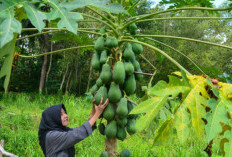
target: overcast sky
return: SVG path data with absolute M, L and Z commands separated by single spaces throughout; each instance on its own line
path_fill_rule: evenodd
M 215 0 L 214 3 L 216 7 L 219 7 L 222 3 L 226 1 L 227 0 Z M 154 4 L 154 6 L 158 4 L 161 0 L 151 0 Z

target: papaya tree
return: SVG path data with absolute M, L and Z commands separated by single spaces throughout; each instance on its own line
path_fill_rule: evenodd
M 231 17 L 180 17 L 156 18 L 158 16 L 185 10 L 218 11 L 228 11 L 232 8 L 211 8 L 211 3 L 200 3 L 201 7 L 188 7 L 172 8 L 165 10 L 142 15 L 136 15 L 136 7 L 140 1 L 128 0 L 82 0 L 64 1 L 52 0 L 0 0 L 0 57 L 5 59 L 0 72 L 0 78 L 5 76 L 4 87 L 6 91 L 10 78 L 13 57 L 16 55 L 23 58 L 37 57 L 75 49 L 85 48 L 93 48 L 95 50 L 91 64 L 94 70 L 98 72 L 99 76 L 95 84 L 90 90 L 98 105 L 103 97 L 103 102 L 109 97 L 110 103 L 102 115 L 102 119 L 98 127 L 101 134 L 106 135 L 105 150 L 101 156 L 116 156 L 117 139 L 124 140 L 128 134 L 133 135 L 137 130 L 143 130 L 157 115 L 163 108 L 164 104 L 170 99 L 174 101 L 182 93 L 181 101 L 174 106 L 172 114 L 176 115 L 176 122 L 174 118 L 167 119 L 161 124 L 157 130 L 157 135 L 154 141 L 162 139 L 164 134 L 170 130 L 171 125 L 175 124 L 181 128 L 178 133 L 183 141 L 187 133 L 183 131 L 183 126 L 188 127 L 191 120 L 185 118 L 191 114 L 192 118 L 192 124 L 199 138 L 203 137 L 204 131 L 204 127 L 207 131 L 207 137 L 209 142 L 218 135 L 221 131 L 213 132 L 212 125 L 216 124 L 218 128 L 225 126 L 231 126 L 228 120 L 221 120 L 216 118 L 220 116 L 222 109 L 225 117 L 225 113 L 231 113 L 231 92 L 228 92 L 229 86 L 222 84 L 223 88 L 217 89 L 210 83 L 209 79 L 200 77 L 194 76 L 184 67 L 164 51 L 149 42 L 158 43 L 173 50 L 183 56 L 183 54 L 169 45 L 154 39 L 155 38 L 177 39 L 182 40 L 215 46 L 231 50 L 230 46 L 204 41 L 183 37 L 164 35 L 142 34 L 139 30 L 136 24 L 146 22 L 171 19 L 172 20 L 187 19 L 196 20 L 208 20 L 231 19 Z M 86 33 L 96 39 L 93 45 L 77 46 L 45 53 L 38 55 L 28 56 L 18 55 L 15 51 L 15 45 L 17 41 L 32 37 L 49 33 L 52 34 L 61 31 L 66 32 L 68 31 L 76 35 L 80 33 Z M 150 80 L 146 94 L 141 104 L 135 107 L 135 103 L 128 99 L 128 96 L 133 94 L 136 90 L 136 81 L 142 80 L 144 75 L 151 75 L 153 79 L 156 69 L 142 54 L 144 46 L 161 54 L 181 70 L 183 79 L 179 79 L 171 76 L 169 84 L 162 81 L 152 88 Z M 227 129 L 224 136 L 225 150 L 226 154 L 231 153 L 231 132 Z M 150 73 L 143 73 L 137 58 L 141 57 L 155 70 Z M 79 22 L 92 22 L 101 24 L 99 28 L 78 28 Z M 28 19 L 35 28 L 22 28 L 21 24 L 23 19 Z M 40 31 L 37 33 L 22 37 L 20 34 L 25 31 Z M 120 156 L 131 156 L 131 152 L 125 148 L 120 154 Z M 208 89 L 212 91 L 217 99 L 206 101 L 210 98 Z M 80 8 L 86 7 L 92 14 L 92 15 L 81 12 Z M 190 58 L 185 57 L 191 62 L 201 71 L 202 71 Z M 208 125 L 204 125 L 201 118 L 207 119 Z M 143 114 L 135 124 L 138 114 Z M 212 109 L 206 115 L 205 108 Z M 46 20 L 50 23 L 45 27 Z M 216 107 L 223 103 L 223 107 Z M 183 119 L 190 120 L 184 122 Z M 194 1 L 196 5 L 199 3 Z M 228 116 L 227 119 L 232 118 Z

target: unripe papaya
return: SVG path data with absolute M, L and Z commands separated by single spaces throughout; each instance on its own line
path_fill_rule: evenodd
M 118 115 L 117 120 L 117 125 L 122 126 L 120 127 L 126 126 L 127 122 L 127 117 L 119 117 Z
M 107 60 L 107 51 L 105 50 L 103 51 L 102 52 L 100 58 L 100 62 L 101 64 L 105 64 Z
M 132 63 L 130 62 L 125 62 L 124 64 L 126 75 L 130 75 L 133 74 L 134 70 L 134 67 Z
M 141 74 L 135 74 L 135 76 L 136 80 L 141 81 L 143 79 L 143 75 Z M 140 68 L 136 71 L 138 72 L 142 72 L 141 68 Z
M 136 105 L 132 104 L 129 100 L 127 103 L 128 112 L 128 118 L 136 118 L 138 116 L 133 114 L 134 115 L 131 115 L 129 114 L 131 111 L 135 106 Z
M 100 77 L 99 77 L 96 82 L 97 87 L 101 87 L 103 84 L 103 83 Z
M 106 37 L 106 39 L 105 46 L 109 48 L 112 48 L 111 37 L 107 36 L 109 37 Z
M 134 71 L 138 71 L 136 70 L 140 69 L 140 65 L 138 61 L 136 60 L 135 59 L 132 63 L 134 67 Z
M 137 33 L 137 27 L 135 23 L 133 23 L 128 26 L 128 30 L 131 35 L 136 35 Z
M 126 61 L 129 61 L 133 59 L 134 57 L 134 52 L 133 52 L 131 44 L 128 44 L 125 49 L 123 53 L 123 56 Z
M 101 100 L 102 97 L 103 99 L 102 103 L 104 103 L 106 101 L 107 97 L 107 88 L 103 86 L 101 86 L 97 93 L 94 97 L 95 100 L 97 105 L 99 105 Z
M 97 52 L 100 53 L 104 50 L 104 37 L 101 36 L 100 38 L 99 36 L 95 43 L 95 46 L 94 47 Z
M 94 94 L 98 89 L 98 86 L 96 84 L 94 85 L 90 88 L 90 91 L 93 96 Z
M 105 109 L 103 113 L 103 117 L 108 121 L 110 121 L 114 119 L 115 113 L 113 104 L 109 103 Z
M 98 125 L 98 129 L 100 133 L 100 134 L 105 135 L 105 125 L 102 123 Z
M 131 157 L 132 155 L 131 156 L 131 151 L 127 149 L 125 149 L 120 152 L 120 157 Z
M 125 127 L 122 127 L 118 126 L 117 129 L 117 134 L 116 135 L 117 139 L 121 140 L 122 142 L 126 137 L 127 136 Z
M 127 116 L 128 112 L 127 103 L 127 99 L 125 98 L 121 98 L 116 110 L 117 115 L 121 117 L 123 117 Z
M 132 43 L 132 49 L 135 54 L 141 54 L 143 51 L 143 46 L 140 44 L 136 43 Z
M 102 34 L 106 33 L 106 29 L 107 28 L 103 27 L 99 30 L 99 33 L 103 33 Z
M 95 52 L 93 56 L 92 62 L 92 66 L 94 70 L 99 70 L 100 68 L 100 63 L 99 56 L 97 52 Z
M 102 70 L 100 76 L 101 79 L 104 84 L 105 84 L 111 81 L 111 68 L 109 64 L 104 64 L 102 68 Z
M 125 79 L 125 71 L 124 64 L 120 61 L 118 61 L 115 65 L 113 71 L 113 79 L 115 83 L 119 84 L 123 84 Z
M 112 120 L 114 121 L 112 121 L 106 126 L 105 133 L 107 138 L 112 138 L 116 137 L 117 131 L 117 126 L 116 121 Z
M 134 93 L 136 89 L 136 83 L 134 74 L 133 74 L 129 76 L 126 80 L 124 84 L 124 90 L 128 96 L 129 95 L 130 95 Z
M 121 91 L 119 87 L 119 85 L 114 82 L 112 82 L 110 86 L 109 92 L 108 93 L 108 97 L 110 101 L 110 102 L 115 103 L 117 103 L 120 99 L 122 96 Z
M 108 157 L 108 152 L 101 152 L 100 157 Z
M 115 37 L 111 39 L 111 43 L 112 47 L 116 48 L 117 46 L 118 48 L 118 42 L 116 38 Z
M 136 123 L 135 119 L 128 119 L 127 126 L 127 132 L 131 135 L 132 135 L 136 132 L 135 123 Z

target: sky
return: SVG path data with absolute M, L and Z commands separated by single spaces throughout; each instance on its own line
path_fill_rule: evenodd
M 216 7 L 219 7 L 222 3 L 226 1 L 227 0 L 215 0 L 214 3 Z M 161 0 L 150 0 L 155 3 L 153 4 L 154 6 L 158 4 Z

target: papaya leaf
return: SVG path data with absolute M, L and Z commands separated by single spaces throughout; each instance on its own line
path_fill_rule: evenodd
M 167 100 L 168 96 L 167 95 L 163 97 L 154 97 L 145 101 L 141 103 L 133 109 L 130 113 L 131 114 L 145 113 L 145 115 L 141 116 L 136 122 L 136 127 L 138 131 L 141 131 L 145 129 L 157 115 L 162 107 L 164 106 L 164 104 Z
M 172 95 L 172 97 L 176 97 L 179 93 L 188 93 L 191 89 L 191 87 L 187 85 L 184 81 L 182 81 L 178 78 L 174 76 L 169 76 L 169 81 L 168 85 L 165 81 L 159 81 L 156 85 L 149 89 L 148 94 L 148 95 L 153 96 L 153 95 L 160 96 L 168 95 Z
M 13 57 L 15 45 L 16 37 L 10 42 L 3 46 L 4 47 L 0 49 L 0 58 L 6 57 L 5 58 L 2 68 L 1 66 L 0 77 L 1 78 L 5 76 L 4 85 L 5 92 L 6 91 L 7 91 L 8 86 L 10 78 L 12 66 Z
M 9 8 L 4 12 L 2 13 L 0 19 L 3 19 L 0 22 L 0 48 L 1 48 L 6 44 L 11 41 L 14 37 L 14 33 L 21 33 L 22 27 L 20 22 L 14 18 L 14 12 L 13 8 Z
M 201 138 L 204 133 L 204 123 L 202 120 L 202 118 L 204 118 L 206 113 L 205 108 L 203 105 L 207 104 L 207 100 L 208 96 L 207 92 L 205 88 L 206 84 L 205 78 L 197 76 L 191 76 L 190 82 L 192 85 L 193 86 L 189 93 L 183 99 L 181 106 L 184 106 L 188 108 L 191 114 L 192 124 L 193 127 L 198 138 Z
M 157 144 L 155 145 L 166 143 L 167 140 L 170 139 L 170 134 L 172 131 L 174 120 L 175 119 L 171 118 L 165 121 L 161 124 L 160 125 L 158 129 L 157 128 L 154 134 L 154 136 L 153 145 Z
M 224 135 L 225 138 L 228 139 L 229 142 L 226 142 L 224 145 L 225 157 L 231 157 L 232 155 L 232 135 L 231 131 L 226 131 Z
M 205 127 L 206 132 L 206 136 L 208 143 L 213 139 L 220 133 L 222 132 L 222 127 L 220 123 L 221 122 L 225 124 L 229 123 L 228 122 L 228 119 L 226 110 L 225 105 L 225 101 L 224 101 L 221 99 L 216 100 L 214 99 L 210 99 L 208 102 L 208 106 L 210 107 L 211 111 L 206 114 L 207 125 Z
M 122 4 L 117 3 L 113 3 L 107 4 L 111 1 L 109 0 L 72 0 L 74 1 L 62 3 L 62 5 L 70 11 L 75 9 L 84 7 L 88 5 L 90 5 L 107 12 L 109 12 L 117 14 L 121 13 L 126 12 L 122 6 L 120 5 Z
M 61 29 L 61 28 L 65 28 L 69 31 L 75 34 L 77 34 L 77 31 L 78 25 L 76 21 L 79 20 L 83 19 L 82 15 L 80 13 L 72 12 L 74 13 L 69 12 L 66 8 L 59 3 L 58 0 L 44 0 L 48 3 L 49 3 L 52 8 L 50 13 L 47 14 L 48 21 L 49 20 L 53 20 L 61 18 L 60 19 L 58 23 L 57 22 L 57 27 Z
M 28 2 L 29 3 L 25 3 L 23 7 L 24 7 L 26 13 L 28 18 L 29 18 L 31 22 L 39 31 L 40 33 L 45 26 L 45 23 L 42 21 L 46 19 L 46 17 L 45 13 L 42 12 L 36 9 L 35 6 L 34 6 Z
M 182 106 L 181 105 L 175 114 L 174 120 L 174 124 L 176 129 L 178 138 L 181 144 L 183 144 L 185 142 L 189 135 L 190 131 L 189 127 L 190 121 L 190 117 L 186 110 L 186 107 Z

